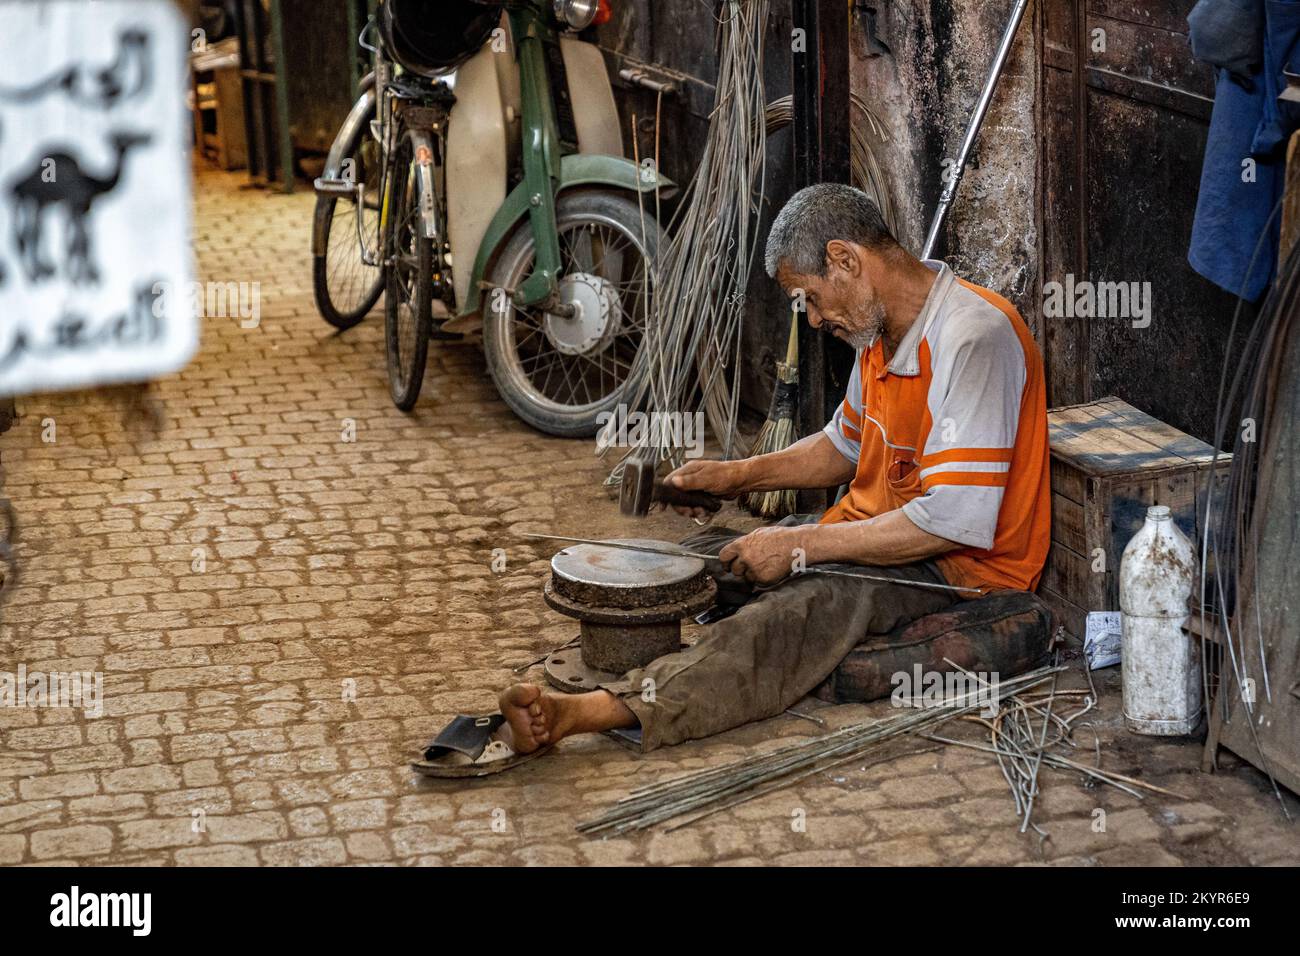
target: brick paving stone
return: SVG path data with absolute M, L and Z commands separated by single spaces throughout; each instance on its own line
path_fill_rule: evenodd
M 194 236 L 200 280 L 259 283 L 263 315 L 255 329 L 218 316 L 205 318 L 200 351 L 188 368 L 148 387 L 164 426 L 155 435 L 128 414 L 137 387 L 19 398 L 16 428 L 0 437 L 0 489 L 18 512 L 20 577 L 0 594 L 0 670 L 37 666 L 101 672 L 104 682 L 103 717 L 77 709 L 0 708 L 0 864 L 172 863 L 180 865 L 463 864 L 1042 864 L 1300 863 L 1300 848 L 1257 771 L 1227 756 L 1216 775 L 1199 774 L 1200 745 L 1132 737 L 1121 730 L 1118 675 L 1100 671 L 1096 726 L 1104 765 L 1182 794 L 1136 800 L 1108 788 L 1086 790 L 1076 775 L 1046 772 L 1035 818 L 1051 838 L 1022 833 L 1004 778 L 987 755 L 911 740 L 890 746 L 894 759 L 849 764 L 679 830 L 590 839 L 572 828 L 637 785 L 821 733 L 807 721 L 786 717 L 643 757 L 601 737 L 564 742 L 557 753 L 497 779 L 453 784 L 416 779 L 406 763 L 452 714 L 489 709 L 514 666 L 571 639 L 576 629 L 540 599 L 550 551 L 516 536 L 521 529 L 619 537 L 630 530 L 601 484 L 607 469 L 588 441 L 551 439 L 522 425 L 496 396 L 476 343 L 433 343 L 421 402 L 406 416 L 388 400 L 380 311 L 341 335 L 315 315 L 306 242 L 314 197 L 244 189 L 242 175 L 197 171 Z M 834 727 L 891 713 L 889 706 L 805 704 Z M 686 519 L 657 513 L 638 525 L 637 535 L 676 539 L 695 527 Z M 44 418 L 57 422 L 57 442 L 42 442 Z M 505 549 L 506 571 L 492 570 L 493 548 Z M 355 421 L 355 441 L 342 441 L 344 419 Z M 1094 831 L 1096 809 L 1106 811 L 1106 831 Z M 729 507 L 725 523 L 750 525 Z

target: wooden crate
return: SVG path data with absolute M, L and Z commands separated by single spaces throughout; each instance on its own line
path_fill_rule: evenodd
M 1109 397 L 1090 403 L 1053 409 L 1048 412 L 1051 453 L 1052 545 L 1038 592 L 1069 632 L 1081 639 L 1088 611 L 1118 611 L 1118 570 L 1124 547 L 1143 524 L 1148 505 L 1168 505 L 1177 524 L 1199 546 L 1203 531 L 1204 504 L 1210 487 L 1213 447 L 1157 420 L 1117 398 Z M 1217 502 L 1222 496 L 1230 455 L 1221 455 L 1213 470 Z

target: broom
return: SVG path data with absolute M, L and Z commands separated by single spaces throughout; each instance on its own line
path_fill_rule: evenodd
M 767 418 L 750 451 L 750 457 L 779 451 L 787 447 L 794 441 L 794 419 L 798 396 L 798 310 L 793 310 L 785 362 L 776 362 L 777 379 Z M 742 496 L 741 503 L 750 513 L 765 519 L 777 519 L 794 513 L 796 506 L 796 494 L 794 490 L 781 490 L 750 493 Z

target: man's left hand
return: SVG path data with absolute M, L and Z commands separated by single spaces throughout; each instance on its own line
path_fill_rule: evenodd
M 806 527 L 764 527 L 756 530 L 726 545 L 719 554 L 719 559 L 728 572 L 758 585 L 771 585 L 792 574 L 796 559 L 796 550 L 801 548 Z

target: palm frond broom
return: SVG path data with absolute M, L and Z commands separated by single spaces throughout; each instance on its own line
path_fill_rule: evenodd
M 768 416 L 750 451 L 751 457 L 782 450 L 793 443 L 795 436 L 794 418 L 798 400 L 798 332 L 799 312 L 793 309 L 785 361 L 776 363 L 777 380 L 772 397 Z M 789 489 L 761 492 L 753 492 L 743 496 L 741 502 L 748 511 L 764 519 L 777 519 L 794 513 L 796 506 L 796 492 Z

